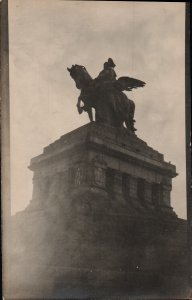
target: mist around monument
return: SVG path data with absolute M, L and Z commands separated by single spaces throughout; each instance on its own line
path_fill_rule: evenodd
M 12 202 L 11 237 L 9 250 L 10 272 L 5 288 L 8 298 L 76 298 L 111 297 L 178 298 L 187 297 L 190 292 L 187 275 L 188 262 L 185 213 L 186 202 L 185 165 L 185 52 L 184 44 L 185 30 L 185 5 L 181 3 L 115 2 L 9 0 L 9 44 L 11 145 L 11 194 Z
M 150 146 L 136 135 L 133 104 L 121 90 L 134 88 L 137 80 L 129 77 L 119 82 L 111 74 L 111 67 L 103 70 L 104 75 L 99 82 L 91 79 L 84 66 L 74 64 L 68 71 L 81 93 L 77 103 L 77 109 L 80 115 L 83 111 L 89 114 L 90 122 L 64 135 L 44 148 L 41 154 L 31 159 L 29 168 L 33 173 L 33 189 L 32 200 L 25 210 L 12 217 L 11 224 L 11 246 L 10 257 L 12 262 L 10 276 L 6 284 L 6 292 L 9 297 L 26 298 L 32 295 L 37 298 L 68 298 L 81 297 L 85 298 L 102 297 L 151 297 L 155 295 L 160 298 L 189 296 L 190 292 L 187 273 L 187 232 L 186 221 L 178 217 L 171 204 L 172 180 L 178 175 L 174 164 L 166 161 L 163 154 Z M 92 108 L 95 108 L 95 122 L 92 118 Z M 30 263 L 30 272 L 25 272 Z M 15 274 L 20 275 L 18 280 Z

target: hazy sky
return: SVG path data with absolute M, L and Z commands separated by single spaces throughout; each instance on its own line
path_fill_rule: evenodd
M 32 172 L 27 168 L 31 158 L 42 153 L 43 148 L 64 134 L 88 122 L 88 118 L 86 113 L 79 116 L 76 109 L 76 103 L 79 92 L 76 88 L 66 69 L 75 63 L 85 65 L 91 76 L 96 77 L 101 70 L 104 62 L 111 56 L 116 64 L 116 72 L 118 76 L 128 76 L 137 78 L 146 82 L 146 86 L 133 92 L 128 92 L 128 96 L 133 99 L 136 105 L 135 117 L 136 121 L 137 135 L 148 143 L 152 147 L 165 155 L 165 159 L 176 165 L 179 175 L 173 180 L 172 205 L 180 217 L 186 217 L 185 170 L 185 121 L 184 58 L 185 8 L 185 3 L 132 2 L 88 1 L 36 0 L 9 0 L 10 83 L 11 135 L 11 177 L 12 213 L 24 209 L 32 198 Z

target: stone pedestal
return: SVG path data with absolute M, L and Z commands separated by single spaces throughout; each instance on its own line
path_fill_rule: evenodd
M 44 149 L 43 154 L 32 159 L 30 168 L 34 173 L 34 192 L 32 201 L 47 207 L 49 204 L 48 198 L 54 198 L 54 193 L 58 196 L 64 195 L 69 197 L 78 189 L 78 194 L 83 192 L 98 193 L 104 194 L 108 197 L 112 197 L 113 201 L 120 202 L 125 206 L 128 202 L 132 203 L 133 207 L 139 207 L 146 214 L 162 213 L 171 216 L 175 216 L 170 203 L 171 179 L 177 175 L 175 166 L 164 161 L 163 155 L 151 148 L 143 141 L 133 134 L 129 134 L 126 129 L 119 129 L 108 127 L 100 126 L 95 123 L 91 123 L 63 136 L 58 140 Z
M 19 296 L 26 296 L 29 291 L 33 291 L 35 297 L 72 297 L 129 296 L 172 295 L 186 292 L 186 238 L 185 221 L 178 219 L 171 206 L 170 195 L 172 178 L 177 175 L 175 166 L 164 161 L 163 155 L 150 147 L 143 141 L 133 134 L 129 134 L 127 130 L 101 126 L 93 122 L 75 130 L 63 136 L 58 140 L 44 149 L 43 154 L 32 159 L 29 168 L 34 172 L 33 185 L 33 197 L 31 203 L 25 211 L 14 217 L 13 227 L 20 231 L 20 235 L 14 243 L 22 245 L 23 249 L 22 264 L 15 266 L 15 271 L 23 274 L 21 286 L 25 287 Z M 19 254 L 15 252 L 15 257 L 19 258 Z M 178 292 L 175 288 L 176 282 L 178 286 Z M 31 270 L 26 274 L 27 267 Z

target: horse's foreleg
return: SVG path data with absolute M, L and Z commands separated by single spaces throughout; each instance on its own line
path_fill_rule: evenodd
M 91 122 L 93 122 L 93 117 L 92 108 L 91 108 L 87 111 L 88 113 L 88 115 Z
M 81 114 L 83 111 L 83 109 L 80 104 L 81 102 L 81 98 L 79 95 L 78 99 L 77 106 L 78 113 Z

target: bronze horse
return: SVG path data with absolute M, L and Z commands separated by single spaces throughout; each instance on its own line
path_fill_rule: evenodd
M 80 96 L 78 98 L 77 106 L 79 114 L 85 111 L 88 113 L 90 121 L 93 121 L 92 108 L 96 109 L 95 110 L 95 121 L 101 123 L 112 126 L 117 127 L 122 127 L 124 122 L 127 128 L 132 132 L 136 130 L 134 127 L 134 116 L 135 106 L 134 102 L 127 97 L 123 90 L 130 90 L 133 88 L 142 87 L 146 84 L 139 80 L 128 77 L 121 77 L 113 82 L 107 82 L 99 83 L 91 77 L 84 66 L 77 65 L 73 65 L 72 67 L 66 69 L 70 72 L 70 76 L 74 79 L 77 88 L 81 90 Z M 85 104 L 81 107 L 81 101 Z

